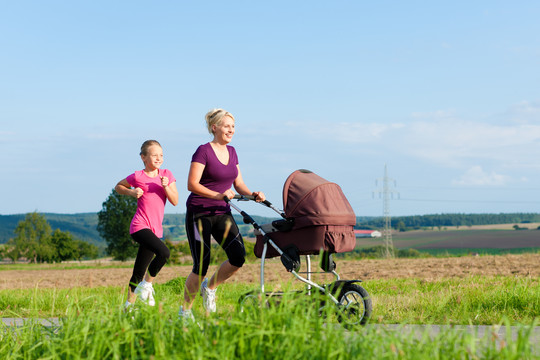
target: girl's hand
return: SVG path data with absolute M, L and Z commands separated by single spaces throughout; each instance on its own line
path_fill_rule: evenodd
M 168 186 L 169 184 L 169 180 L 168 178 L 163 176 L 162 178 L 161 176 L 161 184 L 163 188 L 164 186 L 164 188 Z
M 256 197 L 256 201 L 259 202 L 265 201 L 266 199 L 265 194 L 262 192 L 253 192 L 252 195 Z
M 141 188 L 137 187 L 138 188 L 133 189 L 134 193 L 133 198 L 134 196 L 137 200 L 138 199 L 143 196 L 144 192 Z

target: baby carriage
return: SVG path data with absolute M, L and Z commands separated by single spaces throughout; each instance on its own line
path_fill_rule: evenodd
M 231 206 L 242 215 L 244 223 L 252 225 L 256 234 L 255 255 L 261 259 L 260 276 L 260 290 L 248 293 L 240 299 L 242 305 L 256 301 L 263 294 L 267 297 L 276 296 L 275 292 L 265 294 L 264 281 L 264 268 L 266 258 L 280 257 L 283 265 L 294 277 L 307 285 L 307 294 L 311 296 L 314 291 L 323 295 L 323 307 L 327 300 L 338 307 L 338 320 L 347 326 L 367 323 L 372 311 L 372 303 L 368 292 L 359 284 L 362 280 L 341 280 L 336 270 L 336 264 L 332 258 L 332 254 L 350 251 L 354 249 L 356 242 L 353 228 L 356 222 L 356 217 L 349 203 L 338 185 L 328 181 L 308 170 L 297 170 L 288 177 L 284 185 L 283 194 L 284 211 L 280 211 L 268 201 L 260 202 L 278 213 L 283 219 L 260 225 L 249 215 L 227 199 Z M 336 280 L 326 285 L 320 285 L 312 281 L 311 255 L 320 255 L 320 266 L 324 273 L 333 274 Z M 307 271 L 300 273 L 301 264 L 300 255 L 305 255 Z M 235 200 L 254 200 L 253 196 L 236 195 Z

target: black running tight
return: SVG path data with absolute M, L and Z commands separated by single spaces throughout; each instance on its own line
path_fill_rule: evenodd
M 160 239 L 149 229 L 143 229 L 131 234 L 134 241 L 139 242 L 139 247 L 135 262 L 132 276 L 129 285 L 132 291 L 134 291 L 138 283 L 142 281 L 147 270 L 150 276 L 155 277 L 170 257 L 170 251 L 161 239 Z

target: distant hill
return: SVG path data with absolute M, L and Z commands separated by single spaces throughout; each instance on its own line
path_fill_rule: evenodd
M 43 213 L 43 214 L 49 223 L 53 231 L 56 229 L 60 229 L 62 231 L 68 231 L 75 237 L 81 240 L 97 245 L 103 244 L 104 242 L 99 235 L 96 228 L 98 219 L 96 213 L 63 214 Z M 5 243 L 11 238 L 15 237 L 14 230 L 20 221 L 24 220 L 26 214 L 19 214 L 15 215 L 0 215 L 0 244 Z
M 500 214 L 441 214 L 417 216 L 392 217 L 391 221 L 394 228 L 406 230 L 451 226 L 464 226 L 513 223 L 515 224 L 540 222 L 540 214 L 532 213 L 504 213 Z M 63 214 L 43 213 L 53 230 L 58 229 L 72 233 L 77 238 L 102 247 L 105 243 L 97 231 L 98 218 L 97 213 Z M 165 214 L 164 223 L 164 236 L 174 240 L 185 239 L 185 214 Z M 5 243 L 14 236 L 14 230 L 19 222 L 24 219 L 26 214 L 18 214 L 16 215 L 0 215 L 0 244 Z M 366 228 L 379 229 L 384 227 L 384 217 L 363 217 L 357 217 L 357 228 Z M 243 236 L 252 234 L 252 226 L 244 225 L 240 215 L 233 214 Z M 252 217 L 260 224 L 271 222 L 275 218 L 256 216 Z
M 102 247 L 106 243 L 99 235 L 97 228 L 98 218 L 97 213 L 64 214 L 48 213 L 43 214 L 51 226 L 52 230 L 59 229 L 62 231 L 68 231 L 75 237 L 79 239 Z M 185 214 L 165 214 L 163 223 L 164 227 L 164 236 L 176 240 L 185 238 Z M 19 214 L 15 215 L 0 215 L 0 244 L 6 243 L 11 238 L 15 237 L 14 230 L 18 223 L 24 219 L 27 214 Z M 241 216 L 234 215 L 235 219 L 238 224 L 242 234 L 246 235 L 252 232 L 251 226 L 244 225 Z M 257 216 L 252 217 L 259 223 L 271 222 L 274 218 L 268 218 Z

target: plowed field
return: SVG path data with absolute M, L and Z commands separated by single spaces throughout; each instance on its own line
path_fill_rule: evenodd
M 540 278 L 540 254 L 523 254 L 521 255 L 487 256 L 477 256 L 446 258 L 406 259 L 337 261 L 337 270 L 343 279 L 361 279 L 365 280 L 388 278 L 409 278 L 432 279 L 460 277 L 465 277 L 473 275 L 496 275 Z M 45 265 L 41 268 L 36 270 L 9 270 L 9 265 L 3 265 L 0 274 L 0 289 L 45 288 L 95 287 L 100 286 L 123 286 L 127 284 L 131 275 L 131 268 L 103 268 L 62 270 L 51 268 Z M 273 259 L 267 262 L 265 271 L 266 281 L 275 283 L 291 279 L 291 275 L 285 270 L 278 259 Z M 259 283 L 260 263 L 247 264 L 229 281 L 251 283 Z M 191 270 L 191 266 L 165 266 L 157 277 L 156 282 L 163 283 L 179 276 L 186 277 Z M 209 272 L 216 270 L 214 265 Z M 101 265 L 110 265 L 105 262 Z

